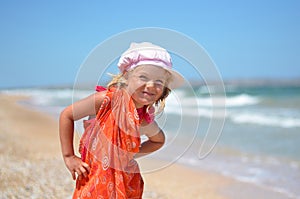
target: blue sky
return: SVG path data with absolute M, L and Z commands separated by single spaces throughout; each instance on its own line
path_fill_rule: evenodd
M 61 1 L 56 0 L 40 1 L 19 1 L 12 0 L 0 2 L 0 25 L 1 29 L 0 46 L 0 88 L 11 87 L 49 85 L 72 84 L 80 66 L 89 53 L 100 43 L 116 34 L 133 29 L 147 27 L 156 27 L 165 28 L 177 31 L 193 39 L 205 49 L 216 64 L 221 74 L 224 79 L 247 78 L 300 78 L 300 1 L 261 1 L 256 0 L 248 1 L 189 1 L 143 1 L 101 1 L 92 0 L 88 1 L 71 0 Z

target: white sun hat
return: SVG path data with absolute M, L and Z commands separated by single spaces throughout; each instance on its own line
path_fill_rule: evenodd
M 171 80 L 168 85 L 169 88 L 172 89 L 179 87 L 184 83 L 184 79 L 183 76 L 176 71 L 172 69 L 172 62 L 170 54 L 163 48 L 161 47 L 148 42 L 143 42 L 141 43 L 131 43 L 130 48 L 123 53 L 120 58 L 118 64 L 119 69 L 123 73 L 140 65 L 153 65 L 161 67 L 166 70 L 170 73 L 172 77 Z

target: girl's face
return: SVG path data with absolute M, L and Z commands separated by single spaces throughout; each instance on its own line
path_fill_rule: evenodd
M 137 108 L 144 107 L 142 106 L 155 103 L 162 95 L 168 80 L 169 75 L 167 71 L 160 67 L 153 65 L 141 65 L 136 68 L 132 71 L 128 72 L 127 83 L 127 90 L 133 99 Z

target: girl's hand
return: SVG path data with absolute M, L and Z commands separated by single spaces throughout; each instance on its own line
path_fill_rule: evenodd
M 73 180 L 77 179 L 76 178 L 76 174 L 77 172 L 77 177 L 80 181 L 83 177 L 88 177 L 88 174 L 90 170 L 90 168 L 88 164 L 84 162 L 78 157 L 74 155 L 72 156 L 64 157 L 64 160 L 66 165 L 72 176 Z

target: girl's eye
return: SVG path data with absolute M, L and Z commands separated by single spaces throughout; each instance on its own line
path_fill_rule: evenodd
M 164 84 L 164 81 L 162 80 L 156 80 L 156 83 L 163 84 Z
M 156 83 L 154 84 L 161 86 L 165 85 L 164 84 L 164 82 L 160 80 L 158 80 L 154 82 Z
M 140 77 L 139 75 L 139 79 L 143 81 L 147 81 L 149 79 L 145 76 L 141 75 Z

